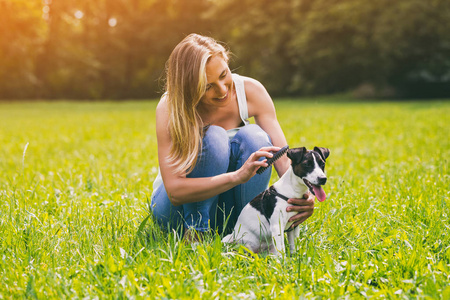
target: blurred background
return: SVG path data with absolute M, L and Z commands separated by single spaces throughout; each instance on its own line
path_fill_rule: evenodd
M 227 45 L 233 54 L 230 66 L 234 72 L 256 78 L 264 84 L 272 96 L 280 97 L 348 93 L 357 98 L 423 98 L 450 97 L 450 0 L 197 0 L 0 0 L 0 99 L 146 99 L 160 97 L 164 87 L 163 77 L 165 63 L 175 45 L 191 32 L 211 36 Z

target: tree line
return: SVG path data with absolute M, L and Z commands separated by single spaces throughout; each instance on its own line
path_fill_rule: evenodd
M 450 0 L 285 0 L 76 0 L 0 0 L 0 99 L 129 99 L 158 97 L 162 93 L 165 63 L 175 45 L 185 36 L 193 32 L 211 36 L 225 43 L 233 53 L 230 68 L 237 73 L 253 77 L 261 81 L 273 96 L 292 96 L 326 94 L 353 91 L 363 96 L 383 97 L 450 97 Z

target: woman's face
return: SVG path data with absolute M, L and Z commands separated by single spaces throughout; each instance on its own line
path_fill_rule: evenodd
M 221 56 L 212 56 L 206 65 L 207 86 L 205 94 L 201 97 L 200 103 L 204 105 L 223 106 L 229 103 L 232 97 L 233 91 L 232 92 L 233 83 L 231 73 L 227 63 Z

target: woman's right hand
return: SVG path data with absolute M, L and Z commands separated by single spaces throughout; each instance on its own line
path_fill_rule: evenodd
M 268 159 L 260 160 L 261 157 L 269 158 L 273 157 L 273 152 L 279 151 L 282 148 L 274 146 L 269 147 L 264 147 L 253 153 L 250 156 L 240 169 L 239 168 L 236 172 L 240 184 L 244 183 L 251 179 L 256 173 L 257 170 L 261 167 L 268 167 L 267 160 Z

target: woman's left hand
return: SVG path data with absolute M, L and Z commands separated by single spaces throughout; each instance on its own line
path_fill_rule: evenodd
M 292 228 L 302 223 L 312 215 L 314 211 L 315 196 L 311 193 L 303 194 L 303 198 L 297 199 L 292 198 L 288 200 L 288 203 L 293 205 L 288 207 L 285 211 L 290 212 L 294 211 L 298 213 L 290 218 L 288 222 L 294 222 L 291 228 Z

